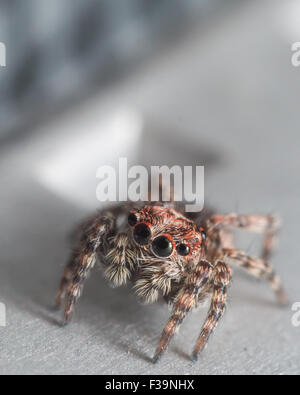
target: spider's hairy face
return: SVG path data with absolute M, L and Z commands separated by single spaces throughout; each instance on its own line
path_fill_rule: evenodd
M 128 217 L 128 223 L 130 228 L 129 237 L 138 254 L 142 256 L 146 263 L 162 262 L 171 261 L 183 265 L 192 260 L 199 259 L 199 257 L 204 250 L 205 238 L 205 232 L 192 221 L 183 216 L 173 209 L 156 206 L 144 206 L 142 209 L 131 212 Z
M 128 216 L 128 228 L 126 232 L 122 232 L 112 237 L 109 249 L 105 257 L 106 264 L 105 277 L 115 286 L 124 285 L 129 278 L 133 281 L 136 293 L 147 303 L 151 303 L 158 299 L 159 294 L 168 295 L 174 282 L 179 283 L 184 272 L 190 271 L 203 255 L 205 250 L 205 232 L 194 223 L 173 209 L 159 206 L 145 206 L 141 209 L 131 211 Z

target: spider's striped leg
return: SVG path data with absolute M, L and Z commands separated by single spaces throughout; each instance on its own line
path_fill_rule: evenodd
M 68 285 L 69 285 L 72 279 L 77 266 L 78 251 L 82 248 L 82 244 L 84 243 L 84 238 L 93 224 L 97 218 L 100 218 L 100 213 L 94 213 L 94 214 L 86 218 L 74 227 L 70 233 L 69 236 L 71 242 L 75 247 L 74 251 L 72 252 L 68 262 L 65 267 L 58 291 L 56 295 L 56 307 L 59 308 L 62 302 L 66 295 Z M 104 216 L 104 212 L 103 214 L 101 216 Z
M 262 253 L 261 257 L 266 261 L 269 261 L 271 253 L 276 241 L 279 228 L 279 220 L 277 217 L 268 215 L 240 215 L 232 213 L 233 214 L 221 215 L 214 215 L 207 221 L 207 225 L 208 229 L 222 228 L 227 226 L 232 227 L 244 229 L 251 232 L 264 233 L 264 237 Z
M 66 297 L 66 302 L 64 314 L 65 323 L 69 322 L 74 309 L 74 306 L 82 291 L 84 281 L 96 262 L 96 253 L 98 248 L 102 246 L 106 238 L 112 231 L 115 225 L 115 221 L 113 216 L 107 215 L 97 216 L 88 229 L 85 230 L 81 238 L 79 245 L 73 253 L 70 260 L 65 269 L 56 298 L 57 305 L 59 306 L 64 297 Z
M 67 288 L 73 276 L 75 268 L 76 268 L 77 255 L 79 255 L 77 253 L 73 252 L 64 270 L 63 274 L 58 291 L 56 295 L 56 308 L 60 308 L 62 302 L 66 295 Z
M 153 359 L 155 364 L 167 348 L 170 341 L 180 326 L 183 320 L 191 309 L 195 306 L 200 292 L 209 284 L 213 270 L 212 264 L 205 260 L 201 260 L 193 271 L 188 275 L 184 284 L 177 296 L 174 303 L 172 314 L 167 324 L 164 329 Z
M 288 300 L 287 296 L 281 285 L 279 277 L 274 271 L 269 262 L 272 250 L 276 241 L 279 227 L 279 219 L 273 216 L 261 215 L 245 215 L 229 214 L 227 215 L 213 215 L 207 222 L 208 228 L 212 229 L 212 233 L 214 233 L 214 229 L 217 228 L 221 229 L 228 226 L 239 228 L 254 232 L 264 233 L 264 239 L 261 259 L 255 259 L 247 256 L 241 251 L 235 250 L 236 254 L 233 253 L 232 259 L 250 273 L 259 278 L 267 280 L 274 291 L 280 304 L 285 305 L 287 304 Z M 234 250 L 226 248 L 227 253 Z
M 262 259 L 258 258 L 254 258 L 245 254 L 243 251 L 236 249 L 228 249 L 226 248 L 222 250 L 224 254 L 231 262 L 235 263 L 244 269 L 250 274 L 260 279 L 266 280 L 275 293 L 278 300 L 281 305 L 286 305 L 288 302 L 288 298 L 281 284 L 280 278 L 275 272 L 272 266 L 266 261 Z
M 212 334 L 223 315 L 226 307 L 227 291 L 228 286 L 231 280 L 231 271 L 228 265 L 223 262 L 219 261 L 216 265 L 214 270 L 213 279 L 213 291 L 210 308 L 206 319 L 196 343 L 193 351 L 192 356 L 193 360 L 196 361 L 199 353 L 203 350 L 206 345 L 211 334 Z
M 262 252 L 261 256 L 263 260 L 267 262 L 270 260 L 272 251 L 276 243 L 278 238 L 279 224 L 279 220 L 275 217 L 266 217 L 268 218 L 267 227 L 265 230 Z

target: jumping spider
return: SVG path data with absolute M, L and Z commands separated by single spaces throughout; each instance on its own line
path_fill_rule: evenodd
M 130 280 L 137 295 L 147 303 L 153 303 L 161 296 L 173 306 L 172 314 L 164 329 L 153 359 L 155 363 L 163 353 L 185 317 L 195 306 L 210 295 L 211 302 L 207 316 L 192 353 L 193 360 L 197 360 L 198 354 L 203 350 L 225 311 L 228 287 L 231 281 L 231 271 L 229 264 L 236 264 L 255 277 L 266 280 L 274 291 L 280 304 L 287 304 L 287 298 L 278 278 L 269 262 L 278 227 L 278 220 L 274 216 L 256 215 L 216 215 L 211 212 L 204 212 L 197 218 L 191 219 L 191 215 L 184 212 L 184 206 L 180 207 L 173 203 L 151 202 L 139 207 L 132 204 L 117 206 L 110 210 L 103 211 L 89 218 L 77 229 L 76 246 L 65 269 L 56 299 L 58 307 L 66 299 L 64 314 L 65 323 L 69 322 L 77 299 L 80 297 L 84 281 L 98 258 L 104 267 L 104 276 L 115 286 L 121 286 Z M 265 233 L 261 258 L 251 257 L 241 250 L 234 248 L 231 228 L 242 228 L 249 231 Z M 119 224 L 124 214 L 129 219 Z

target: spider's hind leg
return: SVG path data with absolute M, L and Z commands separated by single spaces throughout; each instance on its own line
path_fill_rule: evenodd
M 237 264 L 247 271 L 250 274 L 260 279 L 267 280 L 274 292 L 280 304 L 285 306 L 288 302 L 288 297 L 281 284 L 280 278 L 275 272 L 269 261 L 270 261 L 271 254 L 276 241 L 279 227 L 279 219 L 273 216 L 263 215 L 240 215 L 232 213 L 234 214 L 222 215 L 215 215 L 207 220 L 207 226 L 212 235 L 213 233 L 227 229 L 231 227 L 244 229 L 253 232 L 262 233 L 264 234 L 264 238 L 261 258 L 253 258 L 246 255 L 243 251 L 235 249 L 231 246 L 227 246 L 223 245 L 223 254 L 233 262 Z
M 278 301 L 282 306 L 286 306 L 288 303 L 288 298 L 286 293 L 283 288 L 279 277 L 276 273 L 271 265 L 262 259 L 253 257 L 246 255 L 243 251 L 236 249 L 228 249 L 224 248 L 223 251 L 225 257 L 234 263 L 241 267 L 251 275 L 259 279 L 267 281 L 274 292 L 276 296 Z
M 212 233 L 215 229 L 218 230 L 224 230 L 230 228 L 238 228 L 246 230 L 251 232 L 262 233 L 264 236 L 262 252 L 261 257 L 264 261 L 268 262 L 271 257 L 272 251 L 276 243 L 278 236 L 278 232 L 280 223 L 278 218 L 274 216 L 268 215 L 241 215 L 233 213 L 232 214 L 222 215 L 214 215 L 209 218 L 206 222 L 208 229 L 212 229 Z

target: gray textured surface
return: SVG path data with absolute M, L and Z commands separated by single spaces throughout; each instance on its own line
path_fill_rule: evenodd
M 2 148 L 0 155 L 1 204 L 0 211 L 1 222 L 0 255 L 1 259 L 0 300 L 7 305 L 7 328 L 0 328 L 0 373 L 7 373 L 167 374 L 240 373 L 299 374 L 300 358 L 300 329 L 291 325 L 292 310 L 278 308 L 268 287 L 249 278 L 239 271 L 235 272 L 227 314 L 196 365 L 190 362 L 189 355 L 205 315 L 205 310 L 200 309 L 188 318 L 164 358 L 155 366 L 149 362 L 169 313 L 166 305 L 141 306 L 127 288 L 111 289 L 103 280 L 100 272 L 94 271 L 77 308 L 77 313 L 70 327 L 61 328 L 57 325 L 60 316 L 50 310 L 62 268 L 69 251 L 65 236 L 71 225 L 88 211 L 89 202 L 83 199 L 81 207 L 47 187 L 47 182 L 41 182 L 39 171 L 42 163 L 52 163 L 59 147 L 71 147 L 74 136 L 85 130 L 84 140 L 89 140 L 89 131 L 96 127 L 106 110 L 123 104 L 136 107 L 157 125 L 166 125 L 181 144 L 182 160 L 188 164 L 195 161 L 195 152 L 212 152 L 220 160 L 215 164 L 206 158 L 206 199 L 222 211 L 279 213 L 283 220 L 281 239 L 274 261 L 293 302 L 300 301 L 299 229 L 300 163 L 299 155 L 300 137 L 299 129 L 300 69 L 294 69 L 290 63 L 290 44 L 300 38 L 293 34 L 291 19 L 293 2 L 260 2 L 241 7 L 234 15 L 224 17 L 212 30 L 196 32 L 189 40 L 153 62 L 113 91 L 103 92 L 80 107 L 46 125 L 23 142 Z M 153 135 L 152 162 L 161 161 L 164 148 Z M 90 170 L 94 175 L 93 159 L 82 147 L 82 160 L 92 163 Z M 253 235 L 241 238 L 241 244 L 248 248 L 253 241 Z M 78 174 L 78 190 L 95 186 L 84 183 Z M 173 131 L 182 131 L 184 139 Z M 174 157 L 174 164 L 178 159 L 178 152 Z M 66 180 L 66 188 L 73 184 Z

